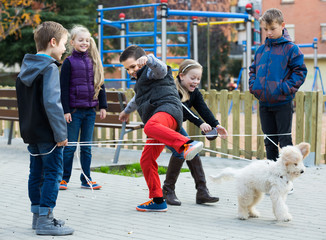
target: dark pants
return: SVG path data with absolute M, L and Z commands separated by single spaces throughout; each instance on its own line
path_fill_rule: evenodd
M 259 106 L 261 124 L 263 133 L 267 135 L 269 134 L 273 135 L 274 134 L 278 134 L 291 133 L 292 125 L 293 110 L 293 106 L 292 102 L 286 104 L 278 106 L 269 107 L 265 106 Z M 292 140 L 292 135 L 279 135 L 277 136 L 269 136 L 264 140 L 267 154 L 267 159 L 276 161 L 279 155 L 278 147 L 273 144 L 273 142 L 281 147 L 281 148 L 288 145 L 293 145 Z M 267 139 L 270 138 L 271 140 Z

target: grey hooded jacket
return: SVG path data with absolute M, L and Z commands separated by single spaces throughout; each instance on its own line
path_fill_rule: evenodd
M 58 67 L 60 64 L 52 57 L 45 55 L 40 55 L 26 54 L 21 67 L 21 71 L 18 76 L 16 82 L 16 87 L 19 116 L 19 120 L 21 135 L 25 143 L 38 143 L 61 142 L 67 139 L 67 127 L 61 102 L 59 71 Z

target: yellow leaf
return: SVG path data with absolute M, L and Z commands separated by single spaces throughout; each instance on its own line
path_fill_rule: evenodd
M 22 4 L 24 2 L 21 0 L 16 0 L 15 3 L 16 1 L 16 6 L 18 6 Z
M 31 0 L 23 0 L 22 2 L 23 6 L 28 7 L 32 4 L 33 1 Z
M 27 24 L 31 24 L 31 22 L 30 13 L 24 13 L 21 17 L 21 19 L 24 19 L 24 22 Z
M 33 22 L 36 24 L 34 25 L 39 25 L 41 22 L 40 14 L 35 14 L 33 17 Z

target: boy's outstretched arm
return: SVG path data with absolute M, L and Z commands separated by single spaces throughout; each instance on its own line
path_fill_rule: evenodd
M 119 115 L 119 120 L 123 122 L 128 121 L 129 119 L 129 114 L 133 112 L 137 109 L 137 105 L 135 101 L 136 93 L 133 98 L 129 101 L 126 107 Z
M 147 55 L 147 59 L 148 57 L 147 66 L 148 66 L 150 70 L 147 73 L 147 77 L 150 79 L 160 79 L 164 78 L 167 74 L 168 73 L 167 66 L 165 63 L 158 59 L 152 54 Z

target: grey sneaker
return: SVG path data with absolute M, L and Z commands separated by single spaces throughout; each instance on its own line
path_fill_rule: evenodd
M 54 220 L 54 218 L 50 218 L 49 216 L 39 216 L 37 220 L 36 229 L 36 234 L 39 235 L 49 235 L 56 236 L 69 235 L 73 234 L 74 230 L 72 228 L 58 224 L 58 221 Z
M 32 229 L 35 230 L 36 228 L 37 222 L 38 217 L 39 219 L 39 214 L 37 213 L 33 213 Z M 60 224 L 62 227 L 65 223 L 65 221 L 64 220 L 56 219 L 53 217 L 53 213 L 51 213 L 47 216 L 50 218 L 58 224 Z

